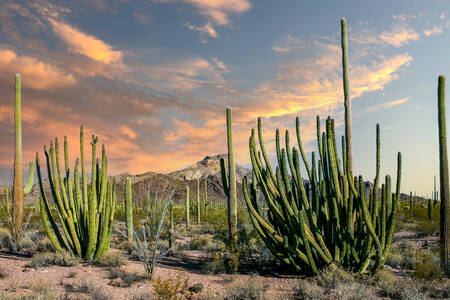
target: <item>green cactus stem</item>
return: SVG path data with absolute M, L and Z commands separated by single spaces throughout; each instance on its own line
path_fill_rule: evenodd
M 189 228 L 190 222 L 190 211 L 189 194 L 189 186 L 186 186 L 185 190 L 186 196 L 185 205 L 186 223 L 186 227 Z
M 44 152 L 46 159 L 46 166 L 51 193 L 56 207 L 56 215 L 58 219 L 58 223 L 50 206 L 50 202 L 46 194 L 40 168 L 39 156 L 36 152 L 36 166 L 40 191 L 40 202 L 41 214 L 45 230 L 50 241 L 56 249 L 70 251 L 75 255 L 87 260 L 97 259 L 108 251 L 113 224 L 116 201 L 116 195 L 115 182 L 109 182 L 107 175 L 107 160 L 105 146 L 102 147 L 101 165 L 97 158 L 96 149 L 97 137 L 92 136 L 91 146 L 92 150 L 92 173 L 89 194 L 82 194 L 79 177 L 79 159 L 76 159 L 72 181 L 71 175 L 68 165 L 68 146 L 66 141 L 64 145 L 64 153 L 66 172 L 62 172 L 61 167 L 58 141 L 55 137 L 55 144 L 51 142 L 49 152 L 44 145 Z M 83 130 L 81 126 L 80 135 L 82 145 L 83 143 Z M 85 203 L 84 195 L 88 195 L 88 202 Z M 83 162 L 83 147 L 81 147 L 82 158 Z
M 125 181 L 125 210 L 126 216 L 127 236 L 129 241 L 133 241 L 134 232 L 133 219 L 133 208 L 132 195 L 131 182 L 131 178 L 127 177 Z
M 448 164 L 446 128 L 445 105 L 445 77 L 440 74 L 438 81 L 438 115 L 439 137 L 439 155 L 440 177 L 440 244 L 441 260 L 444 270 L 447 275 L 450 275 L 450 223 L 448 219 L 450 213 L 449 209 L 450 193 L 449 183 Z
M 200 196 L 200 188 L 199 179 L 196 179 L 196 194 L 197 212 L 197 225 L 200 225 L 201 221 L 201 213 Z

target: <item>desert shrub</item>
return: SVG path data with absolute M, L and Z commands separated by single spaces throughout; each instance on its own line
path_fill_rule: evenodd
M 323 269 L 316 278 L 318 284 L 323 287 L 327 289 L 336 289 L 341 282 L 353 282 L 354 278 L 352 275 L 333 264 L 331 264 Z
M 127 260 L 120 251 L 113 251 L 109 251 L 98 259 L 94 261 L 94 265 L 104 267 L 119 267 L 127 264 Z
M 92 282 L 88 281 L 81 281 L 80 285 L 74 286 L 70 286 L 69 291 L 76 293 L 81 293 L 86 294 L 90 296 L 92 300 L 108 300 L 111 298 L 109 294 L 101 287 L 96 285 Z
M 7 277 L 7 273 L 6 272 L 1 266 L 0 268 L 0 279 L 2 279 L 6 277 Z
M 120 278 L 126 287 L 129 287 L 136 282 L 142 281 L 146 279 L 145 277 L 137 273 L 131 272 L 127 272 L 117 269 L 113 268 L 109 270 L 109 279 L 113 279 Z
M 212 256 L 212 260 L 209 261 L 205 263 L 202 267 L 202 271 L 207 274 L 215 274 L 224 273 L 227 271 L 224 259 L 223 258 L 223 254 L 219 253 L 213 253 Z
M 56 250 L 47 237 L 45 237 L 42 239 L 37 241 L 36 244 L 36 250 L 40 252 L 55 252 Z
M 363 285 L 357 282 L 353 281 L 346 282 L 342 281 L 337 284 L 335 291 L 335 299 L 344 300 L 373 300 L 377 299 L 375 294 L 371 287 Z
M 439 258 L 431 254 L 431 251 L 422 251 L 426 252 L 419 258 L 417 262 L 415 262 L 413 268 L 414 268 L 413 275 L 415 278 L 428 279 L 436 279 L 442 276 L 443 271 L 440 265 Z
M 156 278 L 152 284 L 153 288 L 153 294 L 156 299 L 161 300 L 171 300 L 178 299 L 180 295 L 181 295 L 187 298 L 190 297 L 189 286 L 189 279 L 181 273 L 177 273 L 175 276 L 171 276 L 167 279 L 162 279 L 159 277 Z
M 429 286 L 428 288 L 430 296 L 430 297 L 435 298 L 439 298 L 450 299 L 450 280 L 448 279 L 445 279 L 441 280 L 435 280 L 428 282 Z
M 228 285 L 226 289 L 226 294 L 225 299 L 230 300 L 242 300 L 246 299 L 253 300 L 260 300 L 269 299 L 266 295 L 266 287 L 259 281 L 254 278 L 247 280 L 243 280 L 241 281 L 237 280 Z
M 208 244 L 208 240 L 212 239 L 212 236 L 208 235 L 197 235 L 199 236 L 195 236 L 190 242 L 189 247 L 191 250 L 201 250 Z
M 149 293 L 141 293 L 143 294 L 133 295 L 131 299 L 132 300 L 149 300 L 153 299 L 153 295 Z
M 75 265 L 80 261 L 75 257 L 69 253 L 65 252 L 58 252 L 54 253 L 48 252 L 42 253 L 37 253 L 25 267 L 33 268 L 46 267 L 44 266 L 56 265 L 66 267 L 70 267 Z
M 305 300 L 309 299 L 314 300 L 320 300 L 324 298 L 322 288 L 318 286 L 316 282 L 315 281 L 305 280 L 299 280 L 297 285 L 295 286 L 294 291 L 294 298 L 296 299 Z
M 388 297 L 392 299 L 415 300 L 421 300 L 426 298 L 424 294 L 420 290 L 417 285 L 414 281 L 408 278 L 404 278 L 400 279 L 396 278 L 390 271 L 382 270 L 376 274 L 372 280 L 377 290 L 378 295 L 382 297 Z

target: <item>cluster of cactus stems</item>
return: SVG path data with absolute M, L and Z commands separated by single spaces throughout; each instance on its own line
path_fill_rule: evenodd
M 445 104 L 445 77 L 441 75 L 438 79 L 438 116 L 439 138 L 439 156 L 440 178 L 440 240 L 441 259 L 444 270 L 447 275 L 450 275 L 450 223 L 448 219 L 450 212 L 449 204 L 450 198 L 450 189 L 449 184 L 448 163 L 447 146 L 446 129 Z
M 83 127 L 80 128 L 80 143 L 82 176 L 80 184 L 79 171 L 79 158 L 76 159 L 73 175 L 73 182 L 70 176 L 68 149 L 66 136 L 64 140 L 64 151 L 65 169 L 61 170 L 58 139 L 55 137 L 55 144 L 51 142 L 49 152 L 44 145 L 46 163 L 51 193 L 56 206 L 56 215 L 59 220 L 59 227 L 57 223 L 44 188 L 44 183 L 41 175 L 39 157 L 36 152 L 36 163 L 40 189 L 40 205 L 42 218 L 48 238 L 56 249 L 70 251 L 75 255 L 88 260 L 99 257 L 108 251 L 109 247 L 116 202 L 116 193 L 115 182 L 109 182 L 107 175 L 107 159 L 104 144 L 102 148 L 101 164 L 96 156 L 96 146 L 98 138 L 93 135 L 91 143 L 92 151 L 92 167 L 91 180 L 88 193 L 88 185 L 85 168 Z
M 334 263 L 354 272 L 364 273 L 369 269 L 374 273 L 383 266 L 387 258 L 394 233 L 395 221 L 400 195 L 401 167 L 401 154 L 398 153 L 396 192 L 391 192 L 391 179 L 388 174 L 378 196 L 380 165 L 380 128 L 376 125 L 376 174 L 373 187 L 367 195 L 362 176 L 354 177 L 351 138 L 351 121 L 347 58 L 347 44 L 346 21 L 341 19 L 343 76 L 345 101 L 345 134 L 342 138 L 342 161 L 339 159 L 335 134 L 334 120 L 328 116 L 324 133 L 320 129 L 320 120 L 317 115 L 318 162 L 314 151 L 309 163 L 302 146 L 299 119 L 296 120 L 296 133 L 298 148 L 290 146 L 289 131 L 285 132 L 285 148 L 281 148 L 279 130 L 276 131 L 276 153 L 278 164 L 274 173 L 264 146 L 261 119 L 258 119 L 258 128 L 259 150 L 257 149 L 254 129 L 249 139 L 249 146 L 252 165 L 252 183 L 249 190 L 246 176 L 243 180 L 243 188 L 244 196 L 254 227 L 266 245 L 277 258 L 298 272 L 317 274 L 321 268 Z M 263 194 L 268 207 L 267 217 L 258 203 L 258 187 Z M 300 169 L 300 159 L 303 160 L 309 182 L 305 188 Z
M 14 121 L 15 143 L 14 168 L 13 191 L 13 203 L 12 210 L 13 208 L 12 219 L 12 235 L 15 239 L 19 239 L 22 233 L 22 227 L 24 204 L 24 195 L 30 193 L 33 186 L 34 176 L 34 163 L 30 161 L 28 179 L 25 187 L 23 187 L 22 176 L 22 137 L 21 114 L 21 79 L 20 74 L 15 74 L 15 87 L 14 110 Z
M 133 241 L 134 234 L 133 217 L 133 208 L 132 195 L 131 182 L 131 178 L 127 177 L 125 181 L 125 210 L 126 218 L 127 236 L 129 241 Z
M 233 253 L 237 239 L 237 232 L 238 234 L 237 225 L 237 210 L 238 206 L 237 201 L 236 178 L 235 168 L 234 151 L 232 128 L 232 110 L 230 106 L 226 110 L 227 137 L 228 157 L 228 174 L 225 166 L 225 162 L 222 157 L 220 160 L 222 183 L 224 191 L 228 199 L 228 216 L 229 238 L 229 242 L 231 250 Z

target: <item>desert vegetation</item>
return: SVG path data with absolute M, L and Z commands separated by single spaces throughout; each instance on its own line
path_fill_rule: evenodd
M 338 156 L 338 138 L 335 131 L 335 121 L 329 117 L 325 120 L 325 130 L 321 131 L 321 118 L 317 116 L 317 152 L 312 152 L 310 160 L 303 149 L 300 119 L 295 119 L 297 147 L 291 145 L 289 131 L 285 132 L 283 148 L 279 129 L 275 133 L 276 164 L 272 164 L 263 140 L 262 118 L 257 119 L 257 130 L 250 129 L 249 152 L 252 167 L 250 171 L 235 164 L 231 107 L 226 109 L 227 139 L 228 153 L 204 159 L 205 167 L 189 180 L 179 178 L 178 174 L 108 175 L 107 145 L 102 145 L 101 156 L 97 155 L 98 138 L 93 135 L 91 140 L 90 173 L 86 167 L 83 126 L 80 131 L 80 157 L 70 172 L 69 147 L 65 137 L 62 152 L 57 138 L 44 148 L 45 164 L 41 166 L 39 152 L 30 167 L 30 178 L 24 188 L 22 182 L 21 106 L 20 76 L 16 75 L 16 94 L 14 106 L 16 147 L 13 185 L 3 187 L 0 197 L 0 299 L 387 299 L 450 299 L 449 263 L 448 172 L 445 126 L 445 77 L 439 76 L 438 83 L 440 157 L 440 201 L 435 183 L 432 198 L 427 199 L 401 193 L 402 155 L 397 153 L 397 172 L 394 180 L 388 175 L 380 180 L 381 129 L 376 123 L 376 155 L 374 164 L 376 175 L 372 183 L 355 174 L 352 143 L 351 102 L 349 89 L 346 20 L 341 20 L 341 37 L 345 115 L 345 134 L 341 140 L 342 156 Z M 32 190 L 38 191 L 25 203 L 23 194 L 31 194 Z M 34 164 L 38 180 L 33 188 Z

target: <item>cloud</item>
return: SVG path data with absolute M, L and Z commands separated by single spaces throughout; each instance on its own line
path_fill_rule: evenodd
M 56 21 L 50 18 L 49 21 L 56 35 L 58 35 L 69 47 L 69 51 L 86 56 L 96 61 L 108 64 L 119 62 L 121 62 L 123 54 L 121 51 L 113 50 L 112 46 L 93 36 L 87 34 L 65 23 Z
M 226 25 L 230 24 L 230 14 L 239 14 L 247 11 L 251 8 L 251 4 L 249 0 L 154 0 L 154 2 L 167 2 L 182 1 L 188 3 L 197 7 L 200 13 L 208 17 L 213 22 L 218 25 Z
M 50 90 L 75 84 L 77 79 L 71 74 L 67 74 L 52 65 L 29 56 L 21 56 L 15 53 L 14 51 L 0 48 L 0 67 L 2 70 L 2 77 L 7 77 L 6 80 L 12 80 L 14 73 L 20 73 L 22 76 L 22 85 L 38 90 Z
M 410 97 L 406 97 L 400 99 L 388 102 L 375 106 L 368 107 L 366 110 L 368 112 L 374 112 L 376 111 L 389 109 L 395 106 L 408 102 L 409 98 Z
M 410 28 L 395 27 L 392 31 L 385 31 L 381 33 L 379 37 L 381 41 L 382 41 L 393 46 L 398 48 L 404 44 L 407 44 L 410 40 L 414 41 L 419 39 L 419 34 L 412 29 Z
M 272 46 L 272 50 L 276 52 L 281 52 L 281 53 L 285 52 L 289 52 L 295 49 L 300 48 L 302 47 L 302 43 L 301 40 L 289 34 L 285 36 L 276 44 L 277 45 Z
M 219 37 L 211 22 L 207 22 L 205 25 L 201 26 L 195 26 L 189 23 L 187 23 L 186 22 L 185 27 L 191 30 L 199 32 L 202 36 L 206 36 L 205 35 L 215 38 Z
M 151 23 L 152 19 L 153 18 L 149 15 L 143 13 L 137 12 L 133 14 L 133 16 L 139 23 L 143 24 L 147 24 Z
M 427 36 L 436 35 L 442 34 L 443 33 L 442 28 L 441 26 L 436 26 L 434 27 L 430 30 L 424 30 L 424 34 Z

